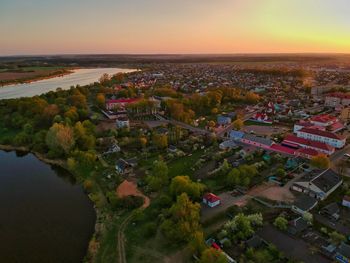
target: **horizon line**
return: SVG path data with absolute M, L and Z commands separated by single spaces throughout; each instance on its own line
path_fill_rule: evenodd
M 33 57 L 56 56 L 96 56 L 100 55 L 108 56 L 106 55 L 135 56 L 179 56 L 183 55 L 190 56 L 201 56 L 205 55 L 210 56 L 238 56 L 261 55 L 350 55 L 350 53 L 344 52 L 253 52 L 231 53 L 205 53 L 207 52 L 199 53 L 176 53 L 178 52 L 170 53 L 134 53 L 129 53 L 59 53 L 37 54 L 15 54 L 1 55 L 0 53 L 0 58 L 9 57 Z

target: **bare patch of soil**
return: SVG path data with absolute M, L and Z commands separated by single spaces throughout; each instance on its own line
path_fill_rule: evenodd
M 116 192 L 118 196 L 118 197 L 135 196 L 140 196 L 144 198 L 144 203 L 142 207 L 145 208 L 146 208 L 150 205 L 150 201 L 149 197 L 148 197 L 138 190 L 137 187 L 136 183 L 129 181 L 125 180 L 117 187 Z

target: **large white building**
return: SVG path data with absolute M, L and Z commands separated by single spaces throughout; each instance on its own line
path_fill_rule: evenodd
M 350 105 L 350 95 L 346 93 L 338 92 L 334 93 L 331 93 L 326 95 L 325 100 L 325 106 L 331 107 L 348 106 Z
M 330 132 L 311 128 L 303 128 L 297 131 L 296 130 L 297 137 L 325 143 L 336 148 L 341 148 L 345 146 L 346 142 L 346 137 Z

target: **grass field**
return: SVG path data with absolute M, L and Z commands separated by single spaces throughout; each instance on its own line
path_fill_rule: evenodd
M 169 172 L 169 176 L 170 178 L 178 175 L 187 175 L 191 177 L 195 171 L 192 169 L 193 165 L 197 162 L 204 152 L 203 150 L 200 150 L 195 152 L 190 156 L 185 156 L 177 159 L 168 163 Z

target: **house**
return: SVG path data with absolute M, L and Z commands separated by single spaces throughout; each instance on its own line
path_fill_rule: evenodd
M 346 137 L 330 132 L 311 128 L 302 128 L 296 132 L 297 136 L 297 137 L 307 139 L 314 141 L 317 141 L 325 143 L 332 146 L 333 147 L 337 148 L 341 148 L 345 146 L 346 142 Z
M 287 230 L 287 232 L 293 235 L 299 235 L 309 228 L 310 226 L 307 221 L 306 221 L 301 217 L 299 217 L 290 221 Z
M 273 122 L 268 116 L 266 113 L 255 113 L 257 114 L 253 114 L 255 115 L 248 120 L 261 123 L 269 124 L 272 124 Z
M 303 193 L 308 195 L 319 200 L 323 200 L 329 196 L 333 192 L 341 185 L 343 181 L 341 177 L 337 173 L 330 169 L 328 169 L 321 172 L 317 170 L 312 171 L 305 175 L 297 181 L 293 183 L 291 189 L 295 191 Z
M 229 116 L 227 116 L 219 115 L 217 118 L 217 123 L 220 125 L 225 125 L 223 126 L 231 124 L 232 120 Z
M 106 109 L 108 110 L 112 110 L 116 108 L 120 108 L 122 109 L 126 107 L 129 104 L 137 102 L 141 99 L 138 98 L 129 98 L 125 99 L 110 99 L 106 100 Z
M 117 128 L 129 128 L 130 126 L 129 119 L 126 117 L 120 117 L 116 119 L 116 124 Z
M 337 248 L 336 252 L 335 257 L 334 257 L 337 262 L 345 263 L 349 263 L 350 261 L 350 245 L 343 243 Z
M 350 196 L 344 196 L 342 201 L 342 205 L 346 207 L 350 208 Z
M 133 168 L 137 166 L 137 159 L 135 158 L 133 158 L 125 160 L 121 158 L 117 161 L 117 162 L 115 167 L 117 172 L 120 174 L 125 174 L 131 172 Z
M 171 144 L 168 148 L 168 151 L 171 153 L 176 153 L 178 150 L 176 146 L 172 145 Z
M 225 141 L 221 143 L 220 143 L 219 147 L 221 150 L 234 149 L 238 147 L 238 145 L 232 140 L 229 140 Z
M 131 171 L 131 167 L 127 161 L 121 158 L 121 159 L 118 160 L 115 167 L 117 172 L 120 174 L 125 174 Z
M 339 205 L 338 207 L 337 203 L 333 202 L 334 203 L 331 203 L 321 209 L 321 214 L 333 220 L 338 220 L 340 216 L 339 214 L 340 212 Z
M 203 203 L 208 205 L 210 207 L 215 207 L 219 205 L 220 205 L 221 201 L 221 199 L 219 197 L 212 193 L 208 193 L 203 196 Z
M 320 115 L 314 116 L 310 118 L 310 122 L 314 125 L 320 127 L 324 127 L 329 131 L 333 132 L 337 132 L 343 129 L 344 129 L 344 125 L 341 123 L 339 119 L 335 117 L 328 114 L 322 114 Z
M 313 209 L 317 204 L 318 203 L 316 199 L 311 197 L 307 195 L 300 195 L 294 202 L 291 208 L 292 211 L 303 216 L 306 213 Z
M 232 139 L 237 141 L 241 141 L 241 140 L 245 134 L 244 132 L 239 131 L 231 130 L 229 136 Z
M 260 247 L 264 244 L 264 240 L 260 237 L 257 235 L 253 235 L 252 237 L 245 242 L 246 246 L 250 248 L 254 248 L 255 249 Z
M 241 142 L 258 147 L 268 149 L 275 143 L 273 141 L 267 138 L 259 137 L 254 135 L 248 134 L 244 134 L 244 135 L 241 140 Z
M 319 152 L 313 149 L 307 148 L 301 148 L 303 149 L 299 149 L 293 153 L 297 157 L 308 159 L 310 160 L 311 159 L 314 157 L 318 156 L 319 154 Z

